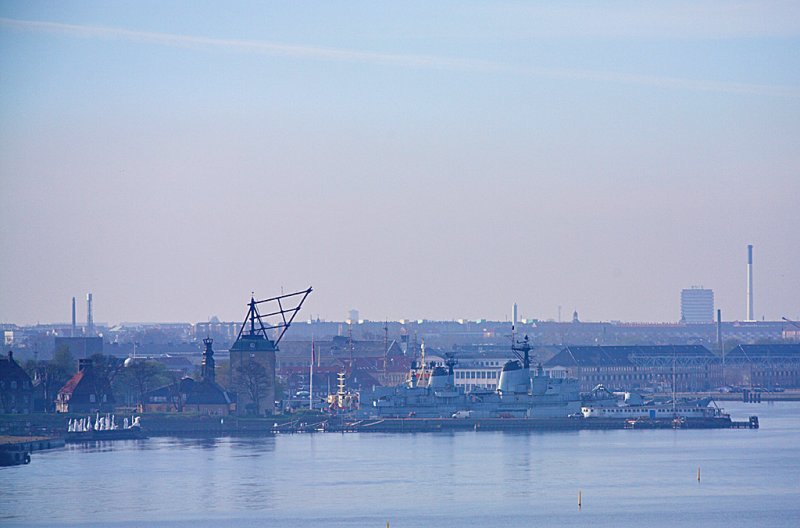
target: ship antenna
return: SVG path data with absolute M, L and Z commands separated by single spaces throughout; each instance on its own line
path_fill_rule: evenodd
M 353 348 L 354 348 L 352 336 L 352 320 L 348 326 L 348 344 L 350 359 L 350 372 L 353 373 L 354 364 L 353 366 L 354 358 L 354 352 Z
M 526 369 L 530 369 L 530 352 L 531 348 L 529 340 L 529 336 L 525 335 L 524 339 L 520 342 L 515 341 L 513 335 L 513 326 L 512 328 L 512 351 L 517 358 L 521 359 L 523 363 L 523 367 Z M 522 352 L 521 355 L 518 353 Z

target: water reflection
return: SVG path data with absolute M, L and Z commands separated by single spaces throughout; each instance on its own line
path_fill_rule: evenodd
M 58 524 L 93 522 L 102 526 L 128 520 L 133 525 L 170 524 L 190 527 L 227 525 L 240 526 L 382 526 L 390 518 L 393 526 L 474 526 L 591 525 L 600 528 L 629 524 L 634 516 L 642 526 L 668 526 L 675 523 L 721 525 L 721 519 L 750 519 L 755 511 L 764 512 L 757 525 L 790 526 L 789 519 L 800 517 L 797 497 L 799 465 L 794 445 L 800 430 L 800 403 L 789 409 L 780 406 L 759 408 L 764 428 L 758 431 L 712 431 L 450 432 L 442 434 L 337 434 L 236 437 L 151 438 L 146 440 L 69 446 L 65 449 L 36 453 L 30 466 L 0 469 L 0 517 L 4 522 Z M 583 489 L 584 506 L 578 518 L 577 489 Z M 703 482 L 698 485 L 695 476 L 699 459 L 703 465 Z
M 168 440 L 178 447 L 188 448 L 211 449 L 216 448 L 220 443 L 220 438 L 213 436 L 198 436 L 196 437 L 191 437 L 171 438 Z

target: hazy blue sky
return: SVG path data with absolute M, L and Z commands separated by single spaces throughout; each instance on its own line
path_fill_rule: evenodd
M 262 296 L 314 286 L 305 314 L 343 320 L 351 307 L 367 318 L 507 318 L 515 300 L 523 318 L 556 318 L 559 304 L 567 317 L 576 308 L 584 320 L 677 321 L 680 289 L 696 284 L 712 288 L 725 319 L 745 318 L 746 244 L 755 244 L 755 312 L 759 318 L 800 317 L 800 2 L 703 2 L 163 2 L 2 2 L 0 14 L 0 322 L 68 321 L 71 297 L 94 292 L 97 321 L 190 321 L 241 318 L 251 290 Z

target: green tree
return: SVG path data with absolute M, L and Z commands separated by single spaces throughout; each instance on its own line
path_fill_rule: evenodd
M 113 385 L 115 392 L 123 394 L 126 404 L 144 404 L 144 394 L 154 389 L 171 383 L 175 381 L 168 370 L 161 363 L 140 359 L 135 361 L 129 358 L 127 365 L 122 368 L 114 379 Z

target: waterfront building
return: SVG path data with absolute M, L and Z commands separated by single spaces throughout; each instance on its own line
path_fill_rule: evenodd
M 8 414 L 30 414 L 33 410 L 33 388 L 30 376 L 25 371 L 13 358 L 13 351 L 9 351 L 7 357 L 0 357 L 0 412 Z
M 79 370 L 59 391 L 56 397 L 56 412 L 110 412 L 113 408 L 115 401 L 108 376 L 96 371 L 91 359 L 79 359 Z
M 739 345 L 726 353 L 725 358 L 725 383 L 731 385 L 739 385 L 751 387 L 763 387 L 771 390 L 776 387 L 789 388 L 800 388 L 800 344 L 792 343 L 790 344 L 763 344 L 753 345 L 745 344 Z
M 275 361 L 277 349 L 273 340 L 269 339 L 266 335 L 255 330 L 242 333 L 229 350 L 231 374 L 231 384 L 237 394 L 237 414 L 273 414 L 275 409 L 275 386 L 276 378 Z
M 239 330 L 236 340 L 230 347 L 231 387 L 236 393 L 236 414 L 270 415 L 275 413 L 275 384 L 276 378 L 275 367 L 278 344 L 283 337 L 306 298 L 311 293 L 310 289 L 259 301 L 252 296 L 247 306 L 247 315 Z M 272 309 L 267 314 L 262 316 L 258 309 L 258 305 L 264 303 Z M 271 323 L 269 317 L 281 317 L 277 322 Z
M 228 392 L 216 383 L 213 344 L 213 339 L 207 338 L 203 340 L 205 347 L 203 354 L 200 380 L 196 381 L 190 377 L 185 377 L 179 381 L 145 393 L 142 404 L 142 412 L 190 412 L 201 414 L 224 416 L 230 414 L 234 408 L 233 399 Z
M 568 346 L 543 365 L 551 376 L 577 378 L 580 383 L 580 390 L 586 392 L 601 384 L 612 390 L 627 390 L 649 387 L 662 390 L 671 390 L 684 391 L 706 390 L 720 383 L 720 359 L 702 345 L 677 345 L 673 346 Z
M 695 286 L 689 289 L 683 289 L 681 292 L 681 322 L 690 324 L 701 323 L 712 323 L 714 320 L 714 295 L 712 290 Z
M 291 324 L 312 289 L 305 290 L 268 299 L 257 301 L 253 296 L 248 304 L 248 312 L 235 341 L 229 351 L 231 374 L 231 387 L 237 393 L 236 414 L 273 414 L 276 409 L 276 355 L 279 343 Z M 262 316 L 257 308 L 260 303 L 268 307 L 267 314 Z M 277 320 L 270 323 L 270 316 Z
M 201 368 L 201 380 L 192 384 L 186 398 L 184 409 L 203 414 L 228 415 L 232 409 L 232 397 L 216 381 L 213 341 L 210 337 L 203 340 L 205 346 Z

